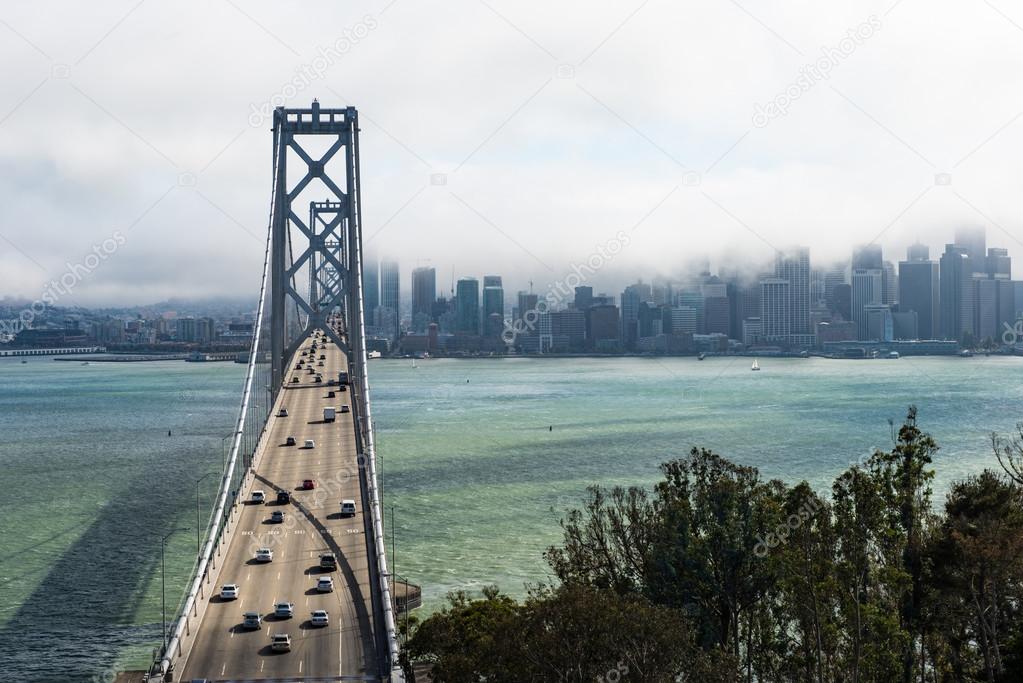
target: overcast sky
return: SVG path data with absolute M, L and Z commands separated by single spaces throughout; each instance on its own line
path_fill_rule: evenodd
M 433 265 L 444 288 L 453 275 L 503 274 L 507 289 L 557 282 L 614 239 L 628 243 L 587 279 L 599 289 L 610 289 L 637 275 L 675 274 L 704 251 L 719 265 L 724 251 L 755 259 L 792 244 L 808 244 L 815 264 L 846 255 L 854 243 L 878 241 L 896 262 L 915 238 L 931 244 L 933 257 L 959 225 L 986 225 L 989 246 L 1006 246 L 1017 260 L 1023 258 L 1020 153 L 1023 148 L 1023 8 L 1006 0 L 892 0 L 851 3 L 759 0 L 582 2 L 480 0 L 347 2 L 222 0 L 54 2 L 20 0 L 0 7 L 0 294 L 33 298 L 97 248 L 103 257 L 59 303 L 145 303 L 171 296 L 255 295 L 269 207 L 271 144 L 269 108 L 284 98 L 288 106 L 357 106 L 360 112 L 365 239 L 378 254 L 398 258 L 407 274 L 416 265 Z

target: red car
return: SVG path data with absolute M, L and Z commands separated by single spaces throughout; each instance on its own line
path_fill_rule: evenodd
M 311 490 L 315 488 L 315 484 L 314 480 L 310 479 L 305 479 L 302 484 L 302 488 L 305 490 Z

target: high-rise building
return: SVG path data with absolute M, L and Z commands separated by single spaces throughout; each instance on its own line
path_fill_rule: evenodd
M 761 279 L 761 330 L 763 339 L 769 343 L 787 343 L 791 330 L 791 309 L 792 297 L 790 292 L 791 286 L 790 280 L 778 277 Z
M 865 335 L 863 339 L 872 341 L 891 342 L 894 338 L 894 323 L 892 314 L 889 306 L 884 304 L 876 304 L 864 306 L 865 330 Z
M 374 256 L 367 254 L 363 260 L 363 283 L 364 317 L 367 325 L 375 325 L 376 311 L 380 303 L 380 283 L 379 260 Z
M 853 252 L 852 262 L 851 266 L 852 270 L 861 269 L 868 270 L 879 269 L 883 269 L 882 250 L 880 245 L 871 243 L 857 247 Z
M 986 271 L 992 279 L 1003 280 L 1011 280 L 1011 259 L 1006 248 L 988 248 L 986 264 Z
M 432 307 L 437 295 L 436 288 L 436 270 L 431 267 L 420 267 L 412 270 L 412 321 L 414 329 L 418 332 L 423 332 L 432 320 Z
M 879 268 L 853 268 L 852 277 L 850 311 L 852 320 L 856 325 L 858 339 L 863 340 L 869 339 L 866 310 L 868 306 L 882 306 L 883 271 Z
M 500 336 L 503 327 L 504 317 L 504 293 L 501 276 L 484 276 L 483 296 L 483 313 L 484 335 L 490 337 Z
M 381 262 L 380 271 L 380 309 L 386 309 L 380 323 L 382 327 L 387 328 L 387 335 L 396 340 L 400 334 L 400 271 L 398 262 L 393 260 L 386 260 Z
M 944 338 L 952 340 L 962 340 L 964 333 L 974 334 L 974 302 L 971 260 L 965 248 L 948 243 L 939 261 L 940 279 L 940 317 L 942 334 Z
M 639 336 L 638 320 L 640 305 L 644 302 L 651 301 L 651 286 L 640 282 L 626 287 L 621 296 L 621 315 L 622 329 L 621 338 L 627 349 L 634 349 Z
M 929 253 L 924 245 L 912 245 L 907 251 L 907 260 L 899 262 L 899 312 L 916 312 L 917 333 L 921 339 L 936 339 L 940 334 L 940 307 L 939 264 L 928 259 Z
M 590 307 L 587 311 L 587 321 L 586 334 L 588 347 L 594 350 L 603 351 L 611 351 L 620 349 L 620 324 L 618 307 L 612 304 L 598 304 Z
M 590 286 L 577 286 L 575 289 L 574 305 L 576 309 L 584 311 L 593 303 L 593 288 Z
M 996 340 L 999 333 L 998 325 L 999 319 L 998 294 L 998 287 L 999 281 L 993 279 L 975 278 L 973 282 L 975 299 L 974 304 L 975 316 L 974 327 L 977 340 Z
M 810 325 L 810 271 L 809 248 L 799 247 L 786 252 L 778 252 L 776 256 L 774 274 L 775 278 L 789 281 L 788 293 L 791 298 L 788 306 L 790 318 L 788 325 L 790 334 L 808 334 L 812 332 Z M 769 335 L 770 321 L 765 321 L 765 336 Z
M 898 279 L 895 267 L 890 261 L 884 261 L 882 268 L 882 303 L 891 307 L 898 301 Z
M 929 260 L 929 247 L 926 245 L 918 242 L 907 247 L 907 261 L 925 261 Z
M 456 288 L 456 333 L 471 334 L 476 335 L 480 333 L 480 317 L 479 282 L 476 278 L 467 277 L 458 280 Z
M 954 245 L 963 249 L 967 256 L 975 262 L 974 268 L 974 272 L 980 272 L 984 270 L 981 264 L 984 264 L 986 255 L 986 231 L 984 227 L 966 227 L 955 230 Z
M 833 266 L 824 272 L 824 297 L 825 303 L 829 310 L 833 313 L 837 311 L 837 306 L 836 287 L 840 285 L 844 285 L 848 284 L 847 264 L 840 264 Z

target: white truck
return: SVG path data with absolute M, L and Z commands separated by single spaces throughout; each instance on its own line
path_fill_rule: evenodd
M 336 407 L 323 407 L 323 418 L 324 422 L 334 422 L 336 418 Z

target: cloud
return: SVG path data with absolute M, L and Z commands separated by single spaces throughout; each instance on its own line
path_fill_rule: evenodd
M 633 277 L 675 272 L 700 253 L 761 259 L 775 247 L 806 243 L 818 264 L 847 255 L 852 245 L 877 239 L 893 261 L 917 238 L 931 244 L 934 256 L 959 224 L 986 225 L 990 242 L 1023 259 L 1023 237 L 1014 151 L 1023 143 L 1023 95 L 1015 85 L 1023 60 L 1023 14 L 1009 5 L 911 0 L 860 3 L 726 2 L 539 3 L 489 0 L 273 3 L 187 0 L 181 3 L 105 2 L 91 7 L 69 2 L 8 8 L 0 28 L 0 59 L 17 66 L 0 74 L 0 271 L 4 294 L 36 298 L 47 281 L 117 229 L 129 237 L 125 247 L 74 290 L 76 304 L 142 303 L 185 293 L 249 297 L 257 285 L 269 204 L 271 140 L 268 121 L 251 126 L 252 110 L 292 91 L 288 105 L 358 106 L 361 114 L 365 233 L 375 251 L 397 257 L 406 269 L 427 262 L 444 274 L 503 273 L 507 290 L 556 279 L 619 230 L 635 231 L 630 247 L 601 275 L 611 290 Z M 803 84 L 783 114 L 758 127 L 753 120 L 757 105 L 773 101 L 795 84 Z M 806 79 L 806 69 L 841 48 L 826 78 Z M 873 16 L 878 29 L 845 52 L 846 39 Z M 338 44 L 346 47 L 324 70 L 315 59 Z

